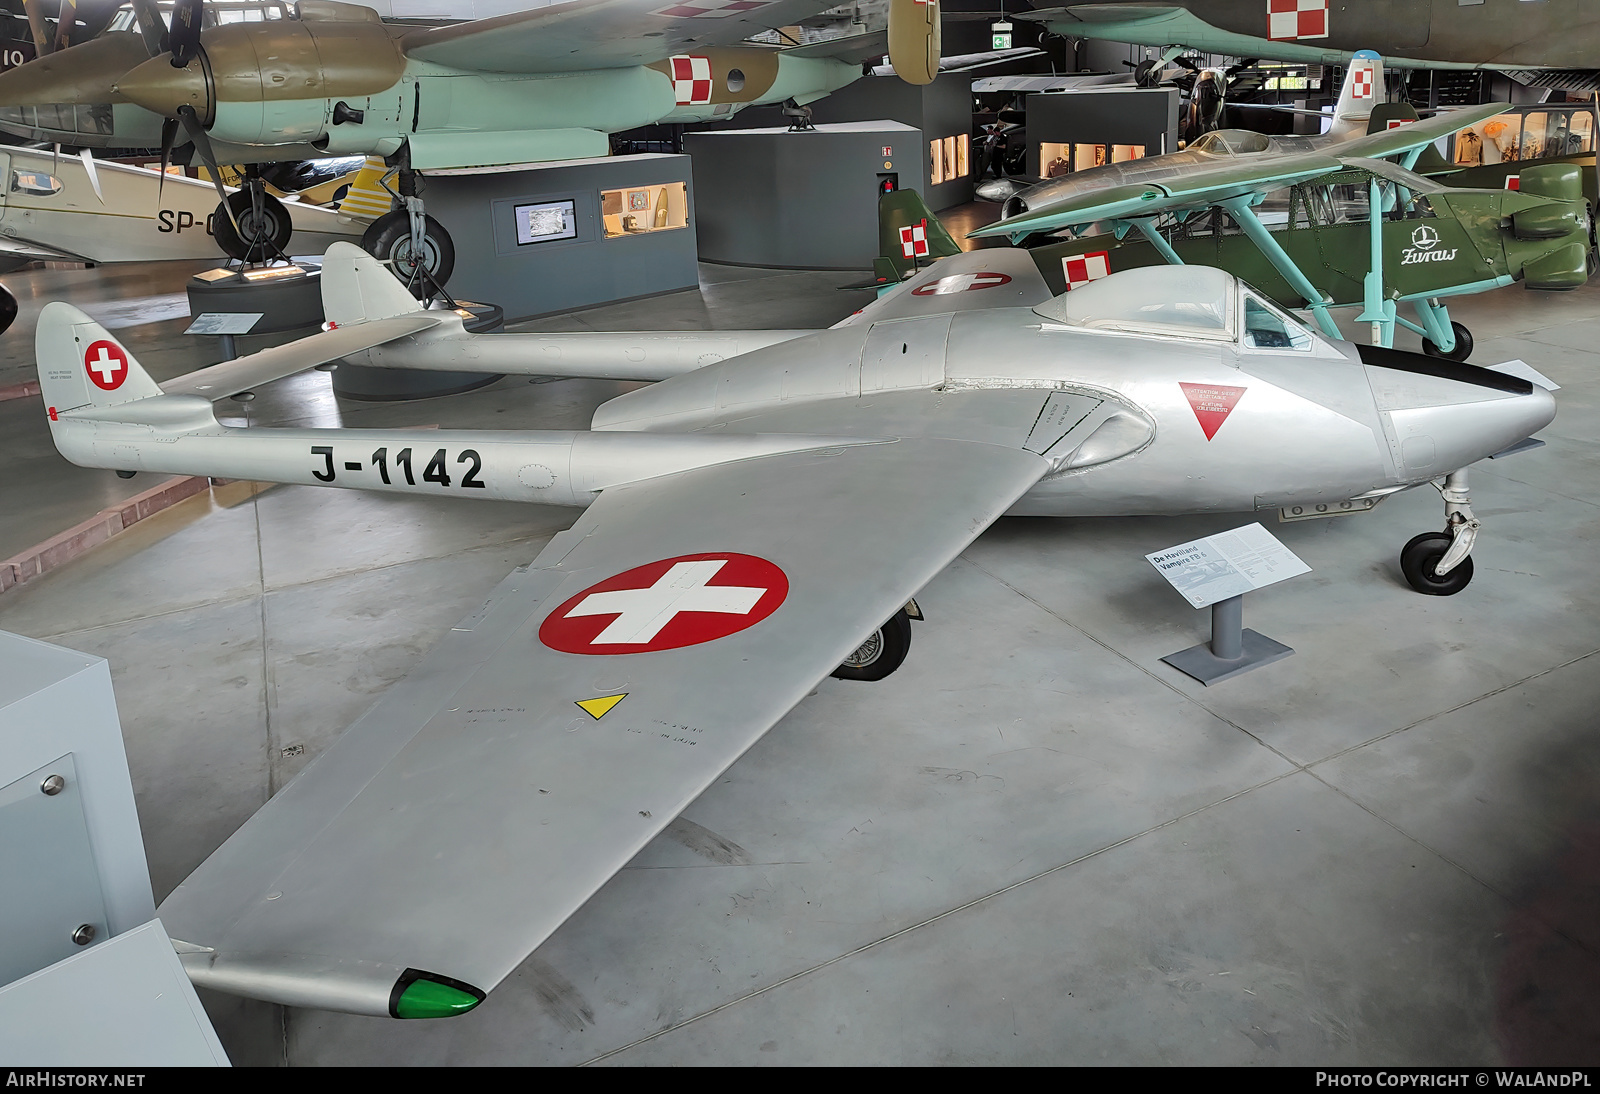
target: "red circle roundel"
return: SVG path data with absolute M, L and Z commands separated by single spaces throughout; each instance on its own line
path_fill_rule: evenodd
M 84 361 L 86 370 L 92 382 L 103 390 L 114 390 L 121 386 L 128 374 L 128 364 L 125 352 L 121 347 L 107 340 L 97 340 L 90 345 L 85 353 Z
M 766 618 L 782 604 L 790 588 L 786 575 L 777 565 L 756 556 L 736 553 L 709 553 L 674 557 L 635 567 L 591 586 L 560 605 L 542 622 L 538 637 L 548 647 L 573 654 L 608 655 L 669 650 L 711 641 L 742 631 Z

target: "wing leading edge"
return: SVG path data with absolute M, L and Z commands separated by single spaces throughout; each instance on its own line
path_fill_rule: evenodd
M 1049 465 L 1031 452 L 957 440 L 897 440 L 743 460 L 609 489 L 528 567 L 514 572 L 416 668 L 180 885 L 158 911 L 196 984 L 280 1003 L 395 1017 L 451 1013 L 474 1005 L 870 634 L 1039 479 Z M 754 557 L 782 576 L 759 579 L 758 622 L 722 637 L 649 653 L 562 653 L 552 620 L 578 618 L 598 583 L 684 558 Z M 672 618 L 724 617 L 739 604 Z M 433 997 L 455 998 L 458 1006 L 427 1007 Z M 717 597 L 756 596 L 748 586 Z

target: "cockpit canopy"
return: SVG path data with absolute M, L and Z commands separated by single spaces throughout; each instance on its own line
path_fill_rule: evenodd
M 1088 330 L 1239 344 L 1244 348 L 1312 352 L 1318 341 L 1309 329 L 1225 271 L 1207 266 L 1164 265 L 1130 269 L 1094 281 L 1055 297 L 1033 309 L 1036 314 L 1058 323 Z
M 1206 133 L 1187 147 L 1191 149 L 1215 155 L 1247 154 L 1269 151 L 1270 141 L 1267 136 L 1255 132 L 1233 129 L 1223 129 Z

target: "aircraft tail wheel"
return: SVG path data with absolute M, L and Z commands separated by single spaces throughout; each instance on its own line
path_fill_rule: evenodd
M 911 624 L 909 614 L 902 608 L 881 627 L 874 631 L 831 675 L 840 679 L 874 681 L 883 679 L 900 667 L 908 653 L 911 639 Z
M 1438 576 L 1435 567 L 1452 545 L 1453 537 L 1447 532 L 1427 532 L 1414 537 L 1406 544 L 1401 553 L 1401 569 L 1408 583 L 1418 592 L 1429 595 L 1448 596 L 1459 592 L 1469 584 L 1473 575 L 1473 560 L 1469 555 L 1446 574 Z
M 408 210 L 402 208 L 387 213 L 374 220 L 362 237 L 362 247 L 381 261 L 392 264 L 395 274 L 420 298 L 430 295 L 435 285 L 442 287 L 448 280 L 453 270 L 455 258 L 452 238 L 444 227 L 432 216 L 424 216 L 425 229 L 420 253 L 413 254 Z M 419 274 L 425 268 L 433 283 Z
M 288 209 L 271 194 L 262 193 L 259 219 L 255 213 L 249 190 L 240 190 L 228 196 L 227 204 L 233 213 L 233 221 L 220 203 L 212 219 L 212 232 L 220 248 L 230 257 L 244 261 L 264 261 L 284 254 L 293 233 L 293 225 Z M 238 224 L 238 232 L 234 227 L 234 219 Z
M 1452 321 L 1451 325 L 1456 341 L 1455 348 L 1448 354 L 1442 353 L 1430 339 L 1424 338 L 1423 343 L 1424 352 L 1428 355 L 1463 362 L 1469 357 L 1474 347 L 1473 339 L 1469 331 L 1461 323 Z

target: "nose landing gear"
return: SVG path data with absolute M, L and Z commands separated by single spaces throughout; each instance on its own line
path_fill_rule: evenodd
M 1473 577 L 1473 562 L 1470 556 L 1481 523 L 1473 516 L 1470 506 L 1467 470 L 1462 469 L 1448 475 L 1440 491 L 1445 501 L 1446 531 L 1422 533 L 1410 540 L 1401 551 L 1401 568 L 1406 580 L 1416 591 L 1430 595 L 1453 595 L 1466 587 Z

